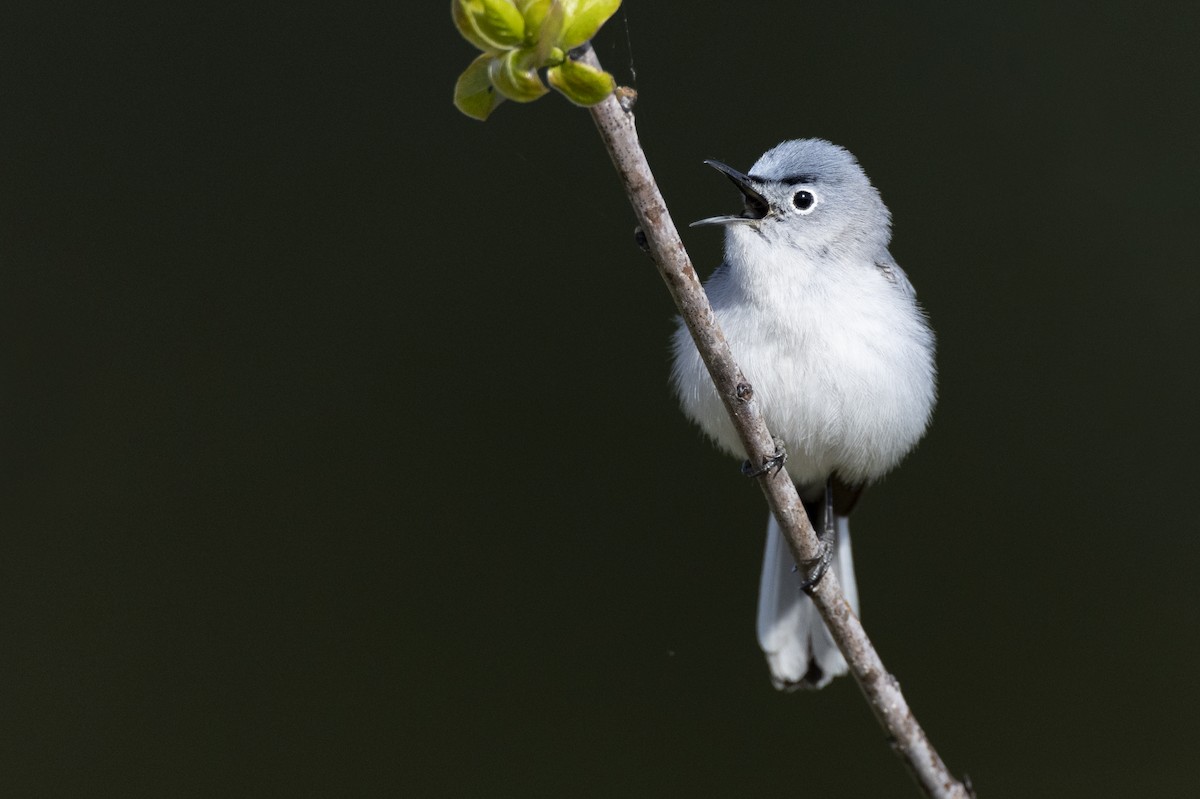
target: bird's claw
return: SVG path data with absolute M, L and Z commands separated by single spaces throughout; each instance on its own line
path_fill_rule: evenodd
M 820 556 L 813 560 L 804 562 L 803 566 L 807 575 L 800 585 L 800 590 L 811 595 L 826 573 L 831 563 L 834 552 L 833 546 L 829 543 L 822 541 L 822 547 Z
M 742 474 L 749 478 L 756 478 L 770 473 L 772 477 L 777 475 L 783 468 L 787 460 L 787 454 L 781 442 L 777 440 L 775 453 L 771 456 L 763 459 L 762 466 L 754 467 L 749 460 L 744 461 L 741 467 Z
M 818 539 L 821 549 L 821 554 L 815 559 L 803 564 L 807 572 L 806 576 L 801 584 L 800 589 L 807 594 L 811 595 L 827 571 L 834 555 L 837 538 L 833 497 L 834 486 L 832 474 L 827 480 L 824 496 L 824 524 L 818 534 Z

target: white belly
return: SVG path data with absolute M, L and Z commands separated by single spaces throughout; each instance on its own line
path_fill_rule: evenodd
M 735 358 L 754 388 L 755 398 L 773 435 L 783 440 L 788 453 L 787 468 L 794 481 L 816 484 L 835 472 L 849 483 L 870 482 L 893 468 L 924 434 L 936 398 L 931 334 L 915 302 L 896 302 L 895 287 L 878 274 L 864 272 L 857 281 L 839 281 L 840 294 L 825 290 L 750 302 L 741 292 L 710 291 L 718 321 L 728 337 Z M 685 328 L 676 335 L 675 381 L 685 412 L 726 450 L 744 459 L 744 450 Z

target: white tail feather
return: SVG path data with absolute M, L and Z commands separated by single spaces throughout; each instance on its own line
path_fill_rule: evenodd
M 781 690 L 793 690 L 799 687 L 822 688 L 835 677 L 847 673 L 848 667 L 810 598 L 800 590 L 803 574 L 795 569 L 794 561 L 777 521 L 772 515 L 769 521 L 760 588 L 757 629 L 760 644 L 768 660 L 774 686 Z M 839 515 L 836 519 L 837 542 L 831 568 L 836 574 L 851 608 L 858 614 L 858 597 L 851 552 L 848 519 Z M 822 529 L 824 519 L 812 519 L 815 529 Z

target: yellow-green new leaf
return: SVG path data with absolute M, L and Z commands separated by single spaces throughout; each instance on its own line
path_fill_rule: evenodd
M 564 17 L 564 27 L 558 45 L 566 51 L 583 44 L 592 38 L 603 24 L 612 16 L 620 5 L 621 0 L 558 0 L 563 3 Z
M 546 94 L 548 90 L 536 72 L 537 63 L 533 60 L 534 54 L 531 50 L 512 50 L 494 59 L 489 65 L 488 73 L 492 83 L 498 91 L 507 98 L 520 102 L 530 102 Z
M 547 78 L 551 85 L 575 104 L 585 106 L 592 106 L 602 101 L 614 91 L 615 85 L 614 78 L 608 73 L 568 58 L 561 65 L 550 68 L 547 72 Z
M 487 52 L 494 52 L 498 50 L 492 43 L 483 38 L 472 23 L 470 18 L 464 9 L 464 0 L 452 0 L 452 15 L 456 28 L 463 37 L 478 49 Z
M 524 43 L 525 25 L 523 16 L 511 0 L 453 0 L 454 17 L 456 25 L 464 37 L 481 49 L 493 52 L 519 47 Z
M 525 25 L 525 44 L 530 45 L 538 41 L 542 23 L 553 4 L 553 0 L 514 0 L 523 17 Z
M 489 77 L 489 64 L 495 57 L 486 53 L 476 58 L 457 80 L 454 95 L 454 105 L 466 115 L 479 120 L 485 120 L 490 114 L 504 99 L 494 88 Z
M 562 62 L 562 49 L 556 46 L 561 34 L 564 22 L 564 14 L 562 4 L 558 0 L 554 0 L 548 4 L 545 16 L 538 21 L 536 38 L 531 43 L 535 51 L 535 59 L 538 66 L 544 66 L 550 63 Z

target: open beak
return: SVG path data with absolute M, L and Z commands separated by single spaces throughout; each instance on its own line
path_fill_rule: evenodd
M 741 214 L 710 217 L 691 223 L 690 227 L 754 222 L 763 219 L 768 213 L 771 207 L 765 197 L 754 188 L 754 180 L 748 176 L 719 161 L 706 159 L 705 163 L 726 175 L 743 195 L 744 209 Z

